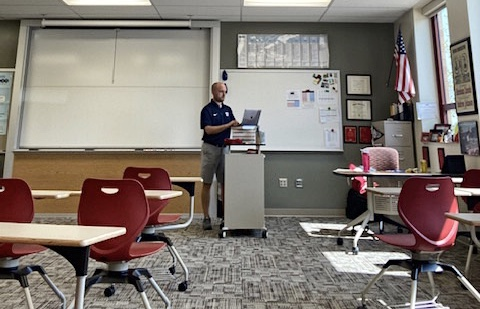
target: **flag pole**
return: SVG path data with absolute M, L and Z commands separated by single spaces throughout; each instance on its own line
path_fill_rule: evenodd
M 390 68 L 386 84 L 386 88 L 388 88 L 390 86 L 390 82 L 391 76 L 393 70 L 393 66 L 395 58 L 393 57 L 392 56 L 391 65 L 390 63 Z

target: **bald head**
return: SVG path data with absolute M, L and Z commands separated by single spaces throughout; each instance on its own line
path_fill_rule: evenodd
M 225 83 L 221 82 L 216 82 L 212 84 L 211 89 L 213 100 L 218 103 L 223 103 L 224 100 L 226 95 L 227 90 L 226 87 Z

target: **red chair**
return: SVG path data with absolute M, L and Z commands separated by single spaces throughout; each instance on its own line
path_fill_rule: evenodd
M 462 182 L 460 187 L 469 188 L 480 188 L 480 169 L 469 169 L 464 173 Z M 471 235 L 469 231 L 459 232 L 457 236 L 464 236 L 470 239 L 465 270 L 465 276 L 469 279 L 470 268 L 471 264 L 472 256 L 475 250 L 475 245 L 469 236 Z M 480 196 L 462 196 L 463 201 L 467 204 L 468 211 L 479 213 L 480 211 Z M 480 237 L 480 234 L 477 230 L 477 238 Z
M 166 243 L 173 260 L 173 265 L 168 269 L 172 275 L 176 273 L 176 262 L 178 261 L 183 269 L 184 279 L 178 286 L 179 291 L 185 291 L 188 287 L 188 269 L 174 246 L 173 241 L 160 230 L 167 225 L 176 222 L 181 218 L 181 214 L 166 214 L 161 212 L 168 205 L 168 200 L 149 199 L 150 215 L 146 226 L 142 232 L 140 241 L 161 241 Z M 127 167 L 124 172 L 123 179 L 134 179 L 140 182 L 146 190 L 172 190 L 172 186 L 168 172 L 162 168 L 156 167 Z
M 366 294 L 376 281 L 380 279 L 388 268 L 393 265 L 402 267 L 411 271 L 411 287 L 410 308 L 415 308 L 417 289 L 417 281 L 419 273 L 427 272 L 432 288 L 432 295 L 435 299 L 435 289 L 432 272 L 440 273 L 444 270 L 452 272 L 473 295 L 480 303 L 480 295 L 464 276 L 459 272 L 455 266 L 438 261 L 439 254 L 449 249 L 454 245 L 458 228 L 458 222 L 445 217 L 446 212 L 458 213 L 458 207 L 457 200 L 454 194 L 454 185 L 449 177 L 430 177 L 426 178 L 414 177 L 405 181 L 398 200 L 398 209 L 400 217 L 411 232 L 410 234 L 388 234 L 378 235 L 379 239 L 390 245 L 411 251 L 411 259 L 389 260 L 382 269 L 370 282 L 362 292 L 362 308 L 366 308 Z
M 149 207 L 143 187 L 138 181 L 131 179 L 106 180 L 98 179 L 86 179 L 83 184 L 78 211 L 78 224 L 94 226 L 124 226 L 127 230 L 126 234 L 91 246 L 90 257 L 96 260 L 107 264 L 107 269 L 100 268 L 96 269 L 93 275 L 86 280 L 86 294 L 91 286 L 97 283 L 128 283 L 133 285 L 140 294 L 145 308 L 151 308 L 141 281 L 141 276 L 146 277 L 157 293 L 165 303 L 166 308 L 170 308 L 170 301 L 155 281 L 149 271 L 145 268 L 129 268 L 128 261 L 154 254 L 166 247 L 165 243 L 157 242 L 136 242 L 137 237 L 144 228 L 149 216 Z M 108 297 L 116 293 L 113 285 L 105 290 L 104 294 Z
M 44 280 L 60 299 L 62 303 L 62 308 L 65 308 L 66 300 L 63 294 L 53 283 L 42 266 L 38 265 L 19 266 L 19 258 L 27 255 L 42 252 L 48 248 L 39 245 L 10 243 L 0 243 L 0 279 L 15 279 L 20 283 L 24 291 L 27 301 L 28 308 L 34 308 L 29 288 L 27 276 L 34 271 L 38 272 Z M 0 222 L 31 223 L 34 216 L 34 204 L 30 188 L 26 182 L 20 179 L 6 178 L 0 178 Z

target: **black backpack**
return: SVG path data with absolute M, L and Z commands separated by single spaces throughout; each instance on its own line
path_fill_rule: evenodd
M 346 217 L 349 219 L 354 219 L 356 218 L 367 210 L 367 200 L 366 193 L 362 194 L 356 190 L 351 188 L 348 192 L 347 198 Z

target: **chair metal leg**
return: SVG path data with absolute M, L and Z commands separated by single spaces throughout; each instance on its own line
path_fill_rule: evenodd
M 178 290 L 181 291 L 185 291 L 188 287 L 188 282 L 189 272 L 187 267 L 178 253 L 175 247 L 172 243 L 172 246 L 169 246 L 167 247 L 171 253 L 180 264 L 182 268 L 184 274 L 184 278 L 185 280 L 178 285 Z
M 180 256 L 174 245 L 172 240 L 167 236 L 163 233 L 147 234 L 142 234 L 141 241 L 158 241 L 165 242 L 173 261 L 172 265 L 169 269 L 172 276 L 175 272 L 176 262 L 178 261 L 181 266 L 183 271 L 184 279 L 178 286 L 178 291 L 184 291 L 188 288 L 189 272 L 187 267 Z
M 480 294 L 465 277 L 460 272 L 455 266 L 449 264 L 439 263 L 439 264 L 443 269 L 451 272 L 455 274 L 457 278 L 463 285 L 466 289 L 468 289 L 471 294 L 476 298 L 479 303 L 480 301 Z
M 466 263 L 465 268 L 465 277 L 468 278 L 469 278 L 470 269 L 472 257 L 475 246 L 475 245 L 471 239 L 469 245 L 469 246 Z
M 432 299 L 437 297 L 439 295 L 436 292 L 435 284 L 433 274 L 432 272 L 427 272 L 427 275 L 430 283 L 431 289 L 431 291 Z
M 28 286 L 27 286 L 23 288 L 26 299 L 27 304 L 26 305 L 27 308 L 30 309 L 34 309 L 34 307 L 31 295 Z
M 27 276 L 34 271 L 38 272 L 43 279 L 52 290 L 57 296 L 61 300 L 62 308 L 65 309 L 66 305 L 66 299 L 63 293 L 59 290 L 48 276 L 46 272 L 42 266 L 38 265 L 30 265 L 22 268 L 16 271 L 17 280 L 19 281 L 21 285 L 24 289 L 25 294 L 27 298 L 27 303 L 32 304 L 28 306 L 33 309 L 33 304 L 31 296 L 29 290 L 29 286 Z
M 370 281 L 361 293 L 361 300 L 362 306 L 366 307 L 366 295 L 367 293 L 370 289 L 383 275 L 390 265 L 385 264 L 382 268 L 380 272 Z
M 170 309 L 171 307 L 171 303 L 167 296 L 164 293 L 153 278 L 154 277 L 151 277 L 147 279 L 156 291 L 159 296 L 161 297 L 165 304 L 165 308 Z

